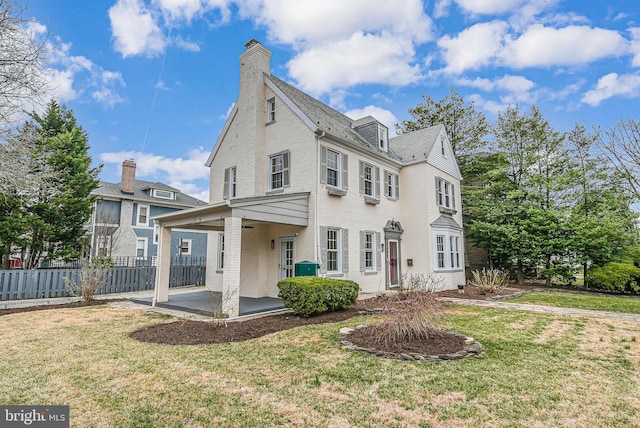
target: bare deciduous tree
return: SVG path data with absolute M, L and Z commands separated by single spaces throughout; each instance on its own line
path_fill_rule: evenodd
M 43 62 L 46 51 L 46 37 L 42 37 L 44 27 L 23 17 L 26 9 L 21 0 L 0 0 L 0 133 L 6 132 L 10 125 L 21 119 L 25 110 L 31 110 L 35 104 L 40 103 L 48 91 L 48 80 L 46 71 L 43 66 Z
M 629 118 L 630 119 L 622 119 L 613 127 L 606 131 L 599 130 L 596 142 L 601 151 L 610 161 L 616 169 L 619 172 L 624 176 L 628 183 L 636 198 L 640 198 L 640 121 Z

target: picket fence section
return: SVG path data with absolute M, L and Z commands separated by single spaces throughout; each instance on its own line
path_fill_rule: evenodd
M 55 297 L 67 297 L 73 295 L 65 280 L 80 284 L 80 269 L 57 269 L 17 270 L 0 270 L 0 300 L 8 300 Z M 149 290 L 154 289 L 156 266 L 145 266 L 143 267 L 118 267 L 107 270 L 105 284 L 96 294 L 107 294 L 125 292 Z M 204 284 L 206 271 L 205 266 L 186 266 L 170 266 L 170 287 L 175 287 Z

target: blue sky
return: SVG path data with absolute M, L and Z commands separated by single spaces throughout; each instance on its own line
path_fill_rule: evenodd
M 134 158 L 138 165 L 136 178 L 167 183 L 207 201 L 209 177 L 205 163 L 238 93 L 239 56 L 248 40 L 255 38 L 272 51 L 271 72 L 355 119 L 370 114 L 393 128 L 395 123 L 409 118 L 408 109 L 421 103 L 423 93 L 439 101 L 451 87 L 495 122 L 498 112 L 516 103 L 525 109 L 535 102 L 558 132 L 570 130 L 576 122 L 607 128 L 622 118 L 637 118 L 640 105 L 640 0 L 585 1 L 581 0 L 389 0 L 91 0 L 29 0 L 27 15 L 49 34 L 50 56 L 47 64 L 55 96 L 69 107 L 88 134 L 94 163 L 103 163 L 102 181 L 120 182 L 120 163 L 127 158 Z

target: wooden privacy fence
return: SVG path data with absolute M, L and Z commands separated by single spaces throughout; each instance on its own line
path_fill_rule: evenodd
M 65 277 L 77 284 L 80 284 L 80 275 L 81 269 L 38 269 L 36 270 L 0 270 L 0 300 L 9 300 L 54 297 L 66 297 L 72 295 L 64 279 Z M 106 283 L 96 294 L 103 294 L 149 290 L 154 289 L 156 266 L 146 266 L 144 267 L 119 267 L 107 269 Z M 191 285 L 203 285 L 205 280 L 206 266 L 170 266 L 170 287 L 177 287 Z

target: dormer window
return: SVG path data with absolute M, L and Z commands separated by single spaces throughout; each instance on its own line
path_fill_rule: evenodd
M 164 190 L 156 189 L 152 189 L 152 196 L 155 197 L 164 199 L 168 199 L 172 200 L 175 199 L 175 192 Z
M 384 151 L 387 152 L 388 148 L 388 132 L 387 128 L 379 124 L 378 129 L 378 145 L 379 149 Z

